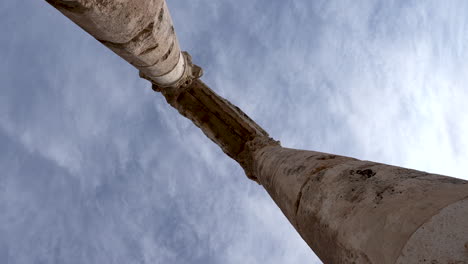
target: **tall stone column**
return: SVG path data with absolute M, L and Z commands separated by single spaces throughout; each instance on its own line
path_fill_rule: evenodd
M 279 146 L 268 146 L 258 150 L 253 154 L 254 174 L 302 237 L 320 258 L 325 263 L 380 263 L 384 264 L 405 263 L 468 263 L 468 182 L 453 178 L 377 163 L 324 153 L 283 148 Z
M 111 50 L 138 69 L 147 78 L 161 86 L 178 86 L 186 79 L 187 75 L 191 75 L 190 68 L 186 67 L 185 58 L 181 52 L 167 5 L 165 0 L 45 0 Z
M 325 153 L 284 148 L 238 108 L 218 95 L 198 79 L 201 75 L 201 69 L 192 64 L 189 54 L 180 51 L 165 0 L 46 0 L 52 5 L 117 54 L 140 70 L 141 76 L 153 82 L 153 90 L 163 93 L 167 102 L 196 125 L 229 156 L 238 162 L 244 169 L 248 177 L 263 186 L 299 233 L 317 255 L 326 263 L 364 263 L 387 264 L 420 263 L 468 263 L 468 182 L 459 179 Z
M 325 153 L 284 148 L 278 142 L 271 139 L 268 134 L 238 108 L 219 96 L 199 80 L 194 80 L 192 84 L 175 95 L 154 86 L 155 91 L 161 91 L 171 105 L 183 115 L 193 121 L 209 138 L 220 146 L 226 154 L 237 161 L 244 169 L 248 177 L 262 185 L 305 241 L 324 263 L 364 263 L 387 264 L 422 263 L 468 263 L 468 181 L 409 169 Z

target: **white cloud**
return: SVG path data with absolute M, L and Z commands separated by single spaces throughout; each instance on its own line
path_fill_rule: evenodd
M 0 142 L 9 152 L 0 154 L 0 163 L 7 173 L 0 177 L 0 208 L 4 215 L 0 220 L 0 257 L 26 263 L 36 261 L 90 263 L 300 263 L 319 262 L 261 187 L 246 179 L 241 168 L 228 158 L 195 127 L 167 105 L 161 96 L 152 92 L 146 82 L 138 79 L 137 72 L 42 2 L 27 1 L 13 5 L 2 4 L 9 13 L 2 18 L 11 30 L 0 40 L 8 47 L 1 51 L 4 59 L 0 64 L 3 86 L 0 92 Z M 467 82 L 467 5 L 462 1 L 449 4 L 436 1 L 368 1 L 357 3 L 353 1 L 221 1 L 197 0 L 189 2 L 177 1 L 169 2 L 181 44 L 205 70 L 204 80 L 216 91 L 241 107 L 286 146 L 332 152 L 466 178 L 468 120 L 465 114 L 468 97 Z M 16 21 L 20 12 L 24 20 Z

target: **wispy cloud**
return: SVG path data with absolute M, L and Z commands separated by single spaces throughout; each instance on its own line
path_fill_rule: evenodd
M 149 89 L 149 83 L 139 79 L 136 71 L 42 1 L 2 2 L 0 21 L 8 30 L 1 35 L 0 90 L 0 165 L 5 173 L 0 176 L 0 258 L 5 263 L 241 263 L 320 263 L 263 189 L 245 177 L 241 168 L 226 156 L 193 125 L 168 106 L 163 98 Z M 286 2 L 261 0 L 219 1 L 200 0 L 187 1 L 176 0 L 169 3 L 181 44 L 205 70 L 204 80 L 216 91 L 241 107 L 286 146 L 331 152 L 466 178 L 468 120 L 466 103 L 468 99 L 467 4 L 462 1 L 447 3 L 436 1 L 305 1 Z

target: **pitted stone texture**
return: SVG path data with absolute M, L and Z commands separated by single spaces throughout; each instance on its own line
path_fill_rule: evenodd
M 181 55 L 178 41 L 175 34 L 171 17 L 165 1 L 161 0 L 76 0 L 72 1 L 58 0 L 46 0 L 52 5 L 98 40 L 148 76 L 161 76 L 170 72 L 177 64 Z
M 415 263 L 428 263 L 441 264 L 445 263 L 462 264 L 468 263 L 468 198 L 452 204 L 444 208 L 439 212 L 433 216 L 412 235 L 403 249 L 399 258 L 396 264 Z
M 265 148 L 257 151 L 254 163 L 258 179 L 304 239 L 324 263 L 371 263 L 394 264 L 400 255 L 401 251 L 416 230 L 442 209 L 468 196 L 468 182 L 453 178 L 392 166 L 323 153 L 282 148 L 278 146 Z M 453 237 L 441 236 L 438 244 L 462 243 L 451 241 Z M 452 228 L 456 230 L 465 227 L 459 220 Z M 415 245 L 424 241 L 415 241 Z M 436 232 L 443 232 L 442 228 Z M 452 212 L 454 217 L 459 217 Z

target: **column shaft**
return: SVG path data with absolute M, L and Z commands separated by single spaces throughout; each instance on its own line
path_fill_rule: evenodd
M 378 264 L 411 263 L 468 263 L 468 182 L 458 179 L 399 167 L 318 152 L 290 149 L 277 146 L 269 146 L 257 151 L 254 155 L 254 174 L 302 237 L 319 257 L 326 263 L 374 263 Z

